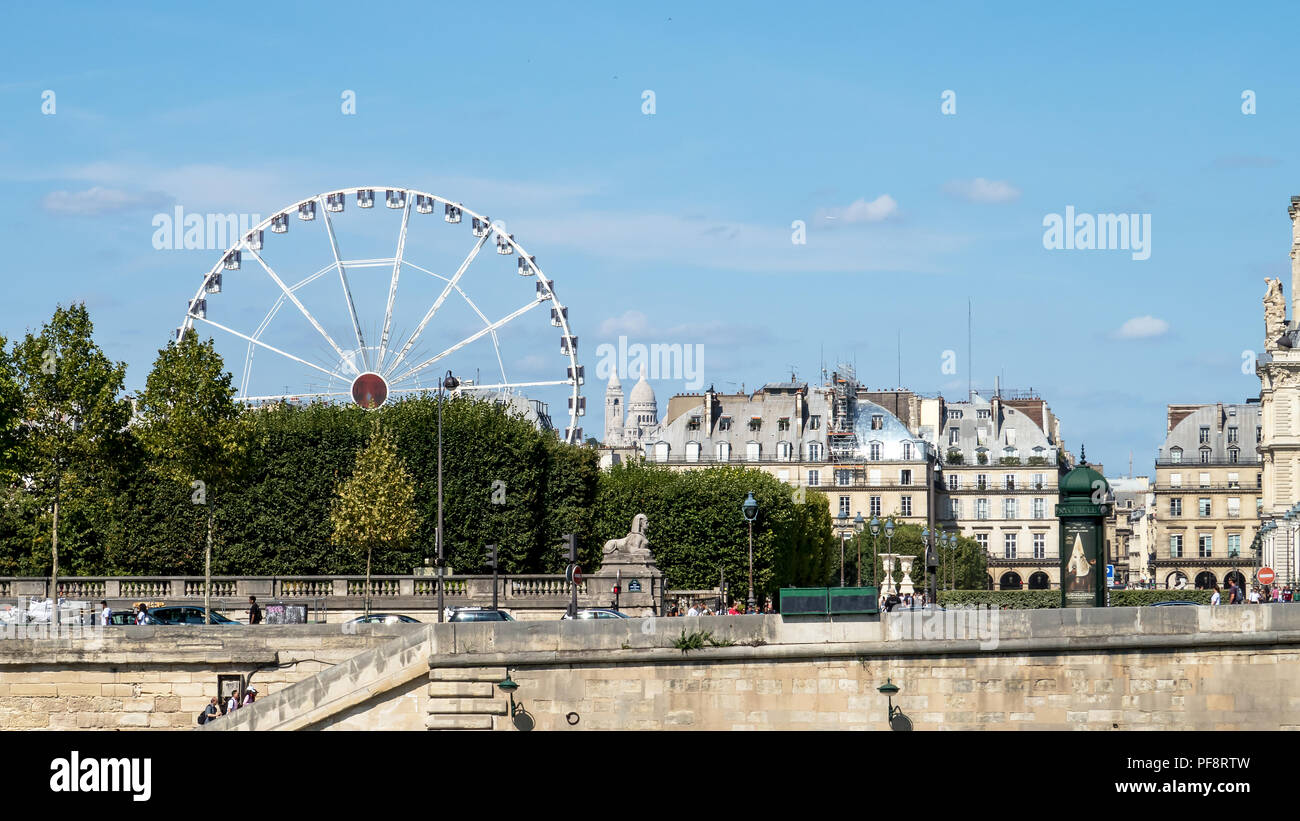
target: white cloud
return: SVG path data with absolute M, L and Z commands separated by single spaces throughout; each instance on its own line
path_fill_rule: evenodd
M 1166 333 L 1169 327 L 1168 323 L 1164 320 L 1148 315 L 1147 316 L 1135 317 L 1128 320 L 1121 326 L 1115 334 L 1118 339 L 1137 339 L 1158 337 Z
M 642 312 L 634 310 L 628 310 L 620 316 L 606 319 L 600 325 L 599 332 L 601 337 L 611 337 L 621 335 L 632 335 L 645 333 L 649 326 L 647 318 Z
M 943 186 L 943 190 L 950 195 L 970 202 L 981 203 L 999 203 L 1012 202 L 1019 198 L 1021 191 L 1007 181 L 990 180 L 979 177 L 969 180 L 951 180 Z
M 42 207 L 51 213 L 75 216 L 95 216 L 116 212 L 141 209 L 160 209 L 170 207 L 172 200 L 165 194 L 153 191 L 134 193 L 119 189 L 95 186 L 83 191 L 75 192 L 61 190 L 49 193 L 42 199 Z
M 860 198 L 847 207 L 826 209 L 820 213 L 823 218 L 851 224 L 856 223 L 879 222 L 897 214 L 898 208 L 896 201 L 887 194 L 883 194 L 869 202 L 864 198 Z

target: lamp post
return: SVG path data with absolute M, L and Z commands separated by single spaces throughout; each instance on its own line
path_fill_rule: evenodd
M 436 538 L 438 589 L 438 622 L 445 622 L 444 603 L 444 568 L 443 507 L 442 456 L 442 416 L 445 391 L 454 390 L 460 385 L 449 369 L 439 387 L 438 402 L 437 492 L 437 513 Z
M 841 588 L 845 586 L 845 542 L 848 534 L 847 530 L 848 526 L 848 516 L 847 511 L 841 511 L 837 519 L 839 530 L 839 540 L 841 544 L 841 563 L 840 584 Z
M 876 570 L 878 553 L 878 538 L 880 530 L 880 523 L 878 518 L 874 514 L 868 526 L 873 537 L 873 587 L 877 588 L 877 594 L 879 593 L 878 589 L 877 574 Z
M 892 539 L 895 527 L 893 519 L 891 518 L 885 522 L 884 528 L 887 540 L 887 551 L 892 557 Z M 889 573 L 887 573 L 887 579 L 892 573 L 892 558 L 891 561 L 891 567 Z
M 856 586 L 860 588 L 862 584 L 861 559 L 861 536 L 864 529 L 865 521 L 860 511 L 858 511 L 854 519 L 854 527 L 855 539 L 857 547 L 857 560 L 856 564 L 857 572 Z
M 754 593 L 753 576 L 753 525 L 758 513 L 758 504 L 750 491 L 742 505 L 742 513 L 748 524 L 749 538 L 749 576 L 748 609 L 752 611 L 756 609 L 756 601 Z

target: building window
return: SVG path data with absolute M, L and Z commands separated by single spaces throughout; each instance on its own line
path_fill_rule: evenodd
M 809 430 L 820 430 L 820 415 L 811 415 L 809 418 Z
M 716 444 L 716 453 L 717 461 L 729 461 L 731 445 L 726 442 L 721 442 Z
M 686 443 L 686 462 L 698 462 L 699 460 L 702 447 L 700 443 L 695 441 Z
M 778 431 L 788 431 L 790 428 L 789 418 L 785 417 L 778 420 Z
M 1229 462 L 1235 464 L 1239 462 L 1239 449 L 1234 447 L 1228 450 Z
M 977 533 L 974 537 L 980 550 L 987 553 L 988 547 L 988 533 Z
M 1227 430 L 1227 440 L 1229 444 L 1238 443 L 1238 428 L 1235 426 L 1230 426 Z
M 687 428 L 689 430 L 700 430 L 700 416 L 691 416 L 688 421 Z
M 1256 431 L 1256 442 L 1258 443 L 1262 442 L 1262 427 L 1257 426 Z
M 757 431 L 761 429 L 762 422 L 760 418 L 755 417 L 750 419 L 749 426 L 750 431 Z
M 1004 485 L 1006 490 L 1015 490 L 1015 474 L 1004 474 Z
M 1229 497 L 1227 501 L 1227 514 L 1229 518 L 1240 518 L 1240 497 Z
M 959 443 L 960 435 L 960 431 L 955 428 L 950 429 L 949 441 L 951 446 L 957 446 Z
M 955 473 L 950 473 L 947 478 L 948 488 L 951 490 L 955 491 L 960 489 L 960 477 Z
M 909 469 L 900 470 L 900 485 L 912 485 L 912 471 Z
M 1182 487 L 1182 477 L 1181 473 L 1171 473 L 1170 476 L 1170 487 Z
M 870 485 L 877 486 L 881 485 L 881 473 L 880 469 L 876 468 L 874 469 L 869 469 L 868 474 L 868 481 Z
M 871 430 L 883 430 L 883 414 L 873 414 L 871 417 Z
M 1204 488 L 1210 487 L 1210 474 L 1204 472 L 1199 474 L 1199 487 Z
M 913 457 L 913 447 L 911 442 L 904 442 L 902 445 L 902 456 L 903 460 L 911 460 Z
M 960 419 L 962 416 L 962 410 L 950 409 L 948 411 L 948 419 Z
M 1043 533 L 1033 533 L 1033 557 L 1036 559 L 1044 559 L 1046 551 L 1045 548 L 1045 541 L 1046 535 Z
M 822 458 L 822 445 L 819 443 L 810 443 L 808 446 L 808 456 L 810 461 L 820 461 Z
M 1228 488 L 1232 489 L 1239 488 L 1240 486 L 1238 473 L 1228 473 L 1227 480 Z
M 987 488 L 987 482 L 988 478 L 987 474 L 977 474 L 976 480 L 977 488 L 982 490 Z
M 1176 464 L 1182 462 L 1182 458 L 1183 452 L 1181 448 L 1174 447 L 1170 451 L 1170 462 Z
M 841 495 L 839 498 L 839 517 L 846 517 L 849 515 L 851 508 L 851 497 L 846 495 Z
M 878 461 L 881 459 L 882 449 L 881 443 L 877 442 L 871 442 L 869 445 L 869 460 Z
M 1199 430 L 1199 444 L 1207 444 L 1210 440 L 1210 428 L 1207 426 L 1201 426 Z
M 669 461 L 669 455 L 670 447 L 669 443 L 663 442 L 659 442 L 654 445 L 655 461 L 664 462 Z
M 787 441 L 778 442 L 777 449 L 778 457 L 779 459 L 788 461 L 791 457 L 793 449 L 791 443 Z
M 903 495 L 900 500 L 900 504 L 901 514 L 904 516 L 912 516 L 912 497 L 909 495 Z
M 1033 501 L 1033 519 L 1041 519 L 1045 518 L 1045 500 L 1042 498 L 1035 498 Z
M 1256 485 L 1257 489 L 1262 488 L 1262 473 L 1257 473 L 1257 480 Z
M 808 479 L 807 484 L 810 486 L 819 486 L 819 470 L 811 470 L 807 472 Z
M 1170 516 L 1177 517 L 1182 515 L 1182 498 L 1170 498 Z
M 977 409 L 977 419 L 991 419 L 991 409 Z
M 979 520 L 987 520 L 989 517 L 989 502 L 987 498 L 980 498 L 976 500 L 976 518 Z
M 1171 558 L 1179 559 L 1183 557 L 1183 536 L 1180 534 L 1174 534 L 1170 536 L 1170 554 Z
M 950 518 L 956 520 L 961 518 L 961 508 L 960 499 L 954 498 L 949 500 L 950 502 Z
M 1044 488 L 1045 484 L 1045 475 L 1041 473 L 1036 473 L 1032 475 L 1034 488 L 1040 490 Z
M 1211 498 L 1198 498 L 1198 516 L 1204 518 L 1210 517 L 1211 513 Z
M 727 416 L 722 416 L 719 420 L 719 431 L 729 431 L 731 428 L 731 417 Z
M 1017 519 L 1018 507 L 1017 500 L 1013 498 L 1004 499 L 1004 519 Z
M 1241 534 L 1234 533 L 1227 536 L 1228 542 L 1228 556 L 1231 558 L 1237 558 L 1240 556 Z
M 848 469 L 837 469 L 835 472 L 836 480 L 836 484 L 840 486 L 847 486 L 851 484 L 852 471 Z
M 1004 558 L 1009 559 L 1013 559 L 1017 558 L 1017 534 L 1013 533 L 1004 533 Z
M 876 517 L 880 516 L 882 507 L 881 500 L 881 496 L 877 495 L 869 496 L 869 511 L 871 516 Z
M 1210 460 L 1211 450 L 1208 448 L 1202 448 L 1200 451 L 1200 460 L 1202 464 L 1209 464 Z
M 1209 534 L 1200 534 L 1198 537 L 1199 558 L 1208 558 L 1212 557 L 1213 536 Z
M 760 461 L 761 457 L 761 444 L 756 442 L 751 442 L 746 444 L 746 457 L 747 461 Z

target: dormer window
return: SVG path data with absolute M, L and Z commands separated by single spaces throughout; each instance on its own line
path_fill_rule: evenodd
M 688 430 L 699 430 L 701 426 L 701 417 L 697 415 L 689 417 L 687 427 Z
M 760 430 L 761 426 L 761 418 L 756 416 L 751 418 L 749 424 L 749 430 L 754 431 Z
M 871 430 L 883 430 L 883 414 L 873 414 L 871 417 Z
M 1182 462 L 1183 452 L 1181 448 L 1176 447 L 1171 449 L 1169 454 L 1171 462 L 1176 464 Z
M 789 417 L 783 417 L 778 420 L 778 431 L 788 431 L 790 427 Z
M 991 419 L 991 409 L 977 409 L 977 419 Z
M 821 425 L 820 415 L 811 415 L 809 418 L 809 430 L 819 430 Z
M 728 416 L 722 416 L 719 421 L 719 431 L 730 431 L 732 419 Z

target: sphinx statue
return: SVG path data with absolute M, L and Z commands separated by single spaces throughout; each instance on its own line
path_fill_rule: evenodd
M 624 537 L 607 541 L 603 548 L 602 566 L 613 564 L 640 564 L 653 565 L 654 561 L 645 533 L 648 525 L 648 517 L 644 514 L 637 514 L 633 520 L 630 532 Z

